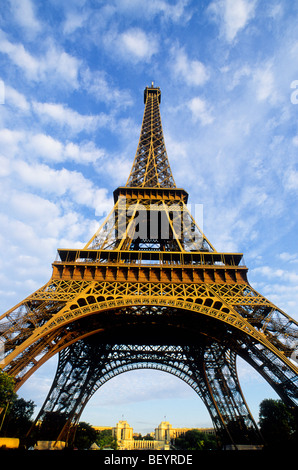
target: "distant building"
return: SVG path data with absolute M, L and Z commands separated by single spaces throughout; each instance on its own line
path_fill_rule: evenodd
M 116 442 L 123 441 L 132 440 L 133 438 L 133 428 L 126 422 L 128 421 L 120 421 L 115 425 L 117 426 L 112 429 L 112 433 L 113 437 L 118 441 Z
M 161 422 L 159 426 L 155 430 L 155 439 L 158 440 L 167 440 L 167 441 L 178 438 L 180 435 L 184 434 L 188 431 L 194 429 L 194 428 L 173 428 L 171 424 L 168 422 Z M 215 435 L 215 431 L 214 428 L 195 428 L 196 429 L 201 432 L 205 434 L 210 434 Z
M 159 426 L 155 429 L 155 433 L 150 433 L 155 440 L 137 440 L 133 438 L 134 434 L 133 429 L 128 423 L 127 421 L 119 421 L 113 429 L 112 427 L 112 435 L 117 441 L 119 450 L 170 450 L 170 442 L 174 440 L 181 435 L 193 428 L 173 428 L 169 422 L 161 422 Z M 198 428 L 199 431 L 208 434 L 215 434 L 214 428 Z M 98 427 L 94 429 L 99 429 Z M 102 429 L 107 429 L 106 427 Z
M 99 431 L 109 430 L 113 430 L 113 427 L 111 426 L 93 426 L 93 430 L 94 428 L 95 430 L 101 432 Z
M 161 422 L 159 426 L 155 429 L 155 438 L 156 440 L 165 441 L 170 441 L 172 438 L 173 431 L 172 429 L 172 425 L 168 422 Z

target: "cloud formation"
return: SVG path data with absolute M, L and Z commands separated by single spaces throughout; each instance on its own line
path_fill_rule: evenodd
M 190 59 L 187 55 L 183 48 L 172 48 L 172 55 L 173 58 L 172 63 L 172 68 L 174 73 L 177 77 L 182 79 L 186 84 L 191 85 L 197 86 L 205 84 L 209 77 L 208 71 L 205 65 L 200 61 L 196 59 Z
M 256 0 L 214 0 L 209 6 L 209 10 L 215 17 L 218 22 L 227 41 L 232 42 L 240 31 L 244 29 L 249 22 L 254 16 L 255 12 Z
M 0 31 L 0 52 L 7 55 L 11 62 L 18 67 L 19 67 L 28 79 L 34 82 L 45 81 L 49 80 L 62 83 L 76 88 L 78 84 L 77 78 L 79 65 L 79 60 L 66 52 L 58 49 L 51 41 L 45 52 L 38 55 L 31 54 L 24 46 L 23 44 L 9 41 L 3 31 Z

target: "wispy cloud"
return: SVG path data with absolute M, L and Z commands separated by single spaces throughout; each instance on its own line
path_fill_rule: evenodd
M 13 167 L 14 171 L 22 181 L 28 185 L 33 189 L 38 189 L 47 194 L 53 194 L 58 196 L 62 196 L 70 193 L 73 199 L 77 204 L 81 204 L 94 209 L 96 214 L 100 214 L 110 208 L 111 199 L 107 200 L 107 190 L 103 189 L 95 188 L 92 182 L 84 177 L 80 172 L 74 171 L 70 171 L 65 169 L 59 170 L 52 169 L 48 166 L 44 164 L 30 164 L 23 161 L 16 161 Z M 80 187 L 80 191 L 76 190 Z
M 37 18 L 34 10 L 35 10 L 34 6 L 30 0 L 9 0 L 11 10 L 14 18 L 18 25 L 25 29 L 26 34 L 33 35 L 41 31 L 42 27 L 41 22 Z
M 107 33 L 105 35 L 103 39 L 105 46 L 114 56 L 126 62 L 135 63 L 146 62 L 144 63 L 150 62 L 152 56 L 156 54 L 158 50 L 158 40 L 155 34 L 146 32 L 137 26 L 133 28 L 130 28 L 122 32 L 112 29 Z
M 193 117 L 195 121 L 199 120 L 200 121 L 202 125 L 211 124 L 213 121 L 212 113 L 210 109 L 208 109 L 208 106 L 205 100 L 204 100 L 198 96 L 193 98 L 189 101 L 188 106 L 192 113 Z
M 38 160 L 50 162 L 62 162 L 67 160 L 82 164 L 94 163 L 99 159 L 104 158 L 105 152 L 101 149 L 97 149 L 93 141 L 83 141 L 79 144 L 73 142 L 69 140 L 63 142 L 49 135 L 42 133 L 33 133 L 29 131 L 19 130 L 2 129 L 0 132 L 0 137 L 3 143 L 2 151 L 3 153 L 2 157 L 6 156 L 8 162 L 12 163 L 12 158 L 17 155 L 19 160 L 21 159 L 33 162 Z
M 254 268 L 250 273 L 251 279 L 258 281 L 255 284 L 260 293 L 268 298 L 277 306 L 289 314 L 297 321 L 298 319 L 298 315 L 296 307 L 298 302 L 298 275 L 295 269 L 296 265 L 293 261 L 297 260 L 296 254 L 283 253 L 280 257 L 281 263 L 269 266 L 268 265 L 264 265 Z M 289 264 L 289 258 L 293 262 Z M 283 264 L 284 260 L 287 263 Z
M 250 20 L 254 17 L 256 1 L 254 0 L 214 0 L 209 7 L 209 12 L 214 15 L 215 19 L 219 24 L 223 34 L 228 42 L 232 42 L 240 31 L 244 29 Z
M 111 79 L 104 70 L 96 71 L 92 71 L 88 68 L 84 68 L 81 72 L 81 86 L 99 102 L 111 103 L 113 107 L 125 107 L 133 105 L 133 100 L 131 94 L 129 90 L 123 90 L 115 86 L 111 83 Z
M 154 374 L 156 380 L 152 381 L 152 375 L 146 370 L 139 370 L 134 374 L 121 375 L 112 380 L 121 382 L 121 388 L 115 388 L 112 383 L 112 381 L 107 382 L 106 386 L 101 389 L 98 399 L 102 405 L 111 405 L 117 403 L 117 405 L 141 402 L 145 402 L 151 400 L 168 400 L 175 397 L 178 398 L 189 398 L 193 396 L 194 392 L 190 387 L 186 387 L 183 381 L 178 381 L 175 376 L 156 370 Z
M 189 6 L 189 0 L 178 0 L 174 1 L 162 0 L 155 0 L 145 3 L 141 0 L 112 0 L 110 3 L 110 13 L 120 12 L 121 14 L 126 15 L 132 18 L 142 19 L 149 22 L 157 18 L 175 23 L 188 21 L 192 14 L 192 10 Z
M 6 54 L 12 63 L 21 69 L 24 73 L 26 78 L 35 82 L 43 81 L 47 81 L 61 85 L 66 84 L 70 85 L 75 89 L 78 85 L 78 72 L 80 61 L 63 50 L 58 48 L 50 41 L 45 51 L 37 55 L 33 54 L 26 49 L 22 43 L 12 42 L 8 39 L 3 31 L 0 31 L 0 52 Z
M 190 59 L 187 55 L 184 49 L 180 47 L 173 47 L 171 51 L 172 58 L 171 59 L 171 67 L 173 72 L 175 76 L 181 79 L 189 85 L 193 85 L 197 86 L 205 84 L 209 77 L 209 74 L 207 68 L 200 60 L 196 59 Z
M 89 115 L 84 115 L 60 103 L 38 102 L 33 102 L 32 105 L 34 111 L 39 115 L 41 119 L 44 119 L 62 127 L 66 127 L 73 132 L 77 133 L 83 130 L 86 132 L 90 132 L 94 131 L 99 124 L 106 121 L 107 117 L 102 114 L 101 116 Z

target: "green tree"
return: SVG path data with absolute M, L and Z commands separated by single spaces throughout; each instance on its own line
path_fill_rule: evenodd
M 107 430 L 98 431 L 97 434 L 96 442 L 101 449 L 106 448 L 110 448 L 116 450 L 117 448 L 117 443 L 112 434 L 112 430 L 107 429 Z
M 184 434 L 175 439 L 175 448 L 181 450 L 215 450 L 217 447 L 216 437 L 214 435 L 210 435 L 203 433 L 198 430 L 194 429 L 185 432 Z
M 287 407 L 281 400 L 265 399 L 260 403 L 259 420 L 260 429 L 266 444 L 266 448 L 282 449 L 297 448 L 298 441 L 297 430 L 297 417 L 298 419 L 297 409 Z
M 0 370 L 0 432 L 2 428 L 5 418 L 16 396 L 14 389 L 14 379 L 4 372 Z
M 82 450 L 84 450 L 89 449 L 92 444 L 97 441 L 97 431 L 89 424 L 84 422 L 80 422 L 77 426 L 76 431 L 74 442 L 73 444 L 75 448 Z
M 20 438 L 25 436 L 30 427 L 32 423 L 31 418 L 33 414 L 35 406 L 34 402 L 31 400 L 27 401 L 22 398 L 15 398 L 12 404 L 6 419 L 4 430 L 6 435 Z
M 6 408 L 7 403 L 12 401 L 15 395 L 14 390 L 14 379 L 11 377 L 6 373 L 2 371 L 0 371 L 0 409 Z

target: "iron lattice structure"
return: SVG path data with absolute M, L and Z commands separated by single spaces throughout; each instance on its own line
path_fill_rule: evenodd
M 50 282 L 0 317 L 0 331 L 5 344 L 5 357 L 1 367 L 16 380 L 16 390 L 43 364 L 55 354 L 59 354 L 57 372 L 48 395 L 37 419 L 42 419 L 46 412 L 59 412 L 65 417 L 65 426 L 57 431 L 57 439 L 67 440 L 70 428 L 78 422 L 84 408 L 91 396 L 108 380 L 125 371 L 142 368 L 153 368 L 174 374 L 190 385 L 202 399 L 208 409 L 216 430 L 223 443 L 257 443 L 260 439 L 258 429 L 245 401 L 237 376 L 236 359 L 240 356 L 260 373 L 289 407 L 297 406 L 297 385 L 298 369 L 293 355 L 297 346 L 297 322 L 252 288 L 248 281 L 242 253 L 218 253 L 199 228 L 187 207 L 188 194 L 184 189 L 176 187 L 167 156 L 160 116 L 160 89 L 153 86 L 146 88 L 144 94 L 145 109 L 137 151 L 126 186 L 117 188 L 114 193 L 115 205 L 100 228 L 83 249 L 59 249 Z

